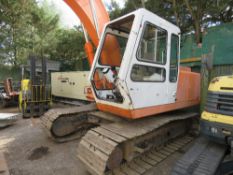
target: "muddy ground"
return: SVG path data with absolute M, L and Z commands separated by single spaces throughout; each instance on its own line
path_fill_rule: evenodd
M 54 142 L 48 138 L 42 127 L 38 118 L 30 119 L 24 119 L 20 118 L 15 125 L 5 128 L 0 130 L 0 151 L 4 151 L 5 155 L 11 175 L 89 175 L 85 168 L 82 164 L 76 157 L 76 150 L 79 143 L 79 140 L 72 141 L 67 143 L 63 143 L 59 144 Z M 172 155 L 157 167 L 146 174 L 150 175 L 154 174 L 163 175 L 168 175 L 174 162 L 182 155 L 184 151 L 182 150 Z M 0 113 L 7 112 L 18 112 L 18 108 L 7 108 L 0 111 Z

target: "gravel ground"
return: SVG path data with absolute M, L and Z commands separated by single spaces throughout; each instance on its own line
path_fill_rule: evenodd
M 42 127 L 38 118 L 30 119 L 22 119 L 20 118 L 15 125 L 0 130 L 0 151 L 4 151 L 8 165 L 11 175 L 88 175 L 84 167 L 80 161 L 76 157 L 76 151 L 79 141 L 77 140 L 66 143 L 59 144 L 54 142 L 48 138 Z M 160 163 L 157 167 L 146 173 L 148 175 L 168 175 L 174 163 L 183 153 L 189 146 L 187 146 L 183 151 L 177 152 L 168 158 L 161 164 Z M 7 108 L 5 109 L 0 111 L 0 112 L 4 112 L 17 113 L 19 109 L 15 108 Z
M 67 143 L 61 143 L 63 144 L 56 143 L 49 139 L 43 129 L 38 118 L 33 119 L 19 119 L 16 124 L 6 128 L 0 130 L 0 151 L 4 151 L 8 165 L 11 175 L 76 175 L 88 175 L 81 163 L 76 157 L 76 150 L 79 142 L 78 140 Z M 9 109 L 0 110 L 0 112 L 18 112 L 17 108 L 7 108 Z

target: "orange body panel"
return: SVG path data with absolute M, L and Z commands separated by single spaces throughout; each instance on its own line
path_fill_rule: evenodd
M 94 58 L 94 53 L 93 49 L 94 51 L 92 44 L 90 42 L 86 42 L 85 45 L 85 52 L 87 56 L 89 65 L 91 66 L 93 62 Z
M 197 101 L 196 100 L 200 101 L 200 85 L 201 83 L 200 74 L 198 73 L 191 72 L 191 70 L 185 70 L 182 68 L 180 68 L 178 85 L 177 88 L 177 102 L 188 102 L 193 100 Z
M 200 103 L 200 74 L 191 72 L 190 69 L 186 68 L 180 68 L 179 78 L 177 90 L 177 99 L 175 103 L 173 103 L 162 105 L 152 106 L 144 108 L 138 109 L 128 110 L 130 109 L 125 109 L 113 106 L 99 103 L 97 103 L 97 106 L 99 110 L 115 114 L 122 117 L 130 119 L 134 119 L 141 118 L 166 112 L 189 107 L 197 105 Z
M 92 1 L 95 8 L 96 17 L 98 20 L 98 29 L 96 30 L 94 19 L 90 2 L 90 0 L 64 0 L 67 4 L 75 13 L 79 18 L 81 22 L 84 26 L 91 40 L 95 47 L 97 47 L 99 43 L 98 32 L 97 34 L 98 31 L 100 36 L 102 32 L 105 24 L 110 21 L 109 16 L 101 0 L 94 0 Z M 94 57 L 94 51 L 93 47 L 91 43 L 87 41 L 85 45 L 85 50 L 88 60 L 90 67 L 92 65 Z
M 102 49 L 101 56 L 101 64 L 113 66 L 120 67 L 121 62 L 121 58 L 122 56 L 120 51 L 120 47 L 118 42 L 115 36 L 107 35 Z
M 86 86 L 84 90 L 84 94 L 85 94 L 87 99 L 90 101 L 95 101 L 92 90 L 90 86 Z

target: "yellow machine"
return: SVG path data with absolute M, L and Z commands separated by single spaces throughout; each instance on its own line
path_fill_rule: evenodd
M 217 141 L 221 143 L 227 143 L 229 144 L 233 137 L 233 76 L 223 76 L 221 77 L 217 77 L 212 80 L 209 86 L 205 110 L 202 114 L 201 119 L 201 130 L 203 134 L 208 136 L 215 141 Z
M 233 75 L 231 76 L 227 76 L 217 77 L 213 79 L 210 83 L 208 91 L 205 109 L 201 116 L 200 125 L 200 130 L 202 134 L 180 160 L 178 160 L 172 171 L 171 175 L 184 175 L 188 174 L 192 175 L 197 174 L 213 175 L 218 174 L 224 175 L 233 173 Z
M 26 103 L 23 98 L 23 94 L 26 90 L 27 92 L 29 88 L 29 79 L 22 79 L 21 82 L 21 90 L 19 96 L 19 108 L 21 112 L 22 110 L 22 109 L 26 107 Z
M 36 116 L 40 116 L 46 111 L 50 108 L 51 102 L 50 86 L 47 83 L 47 78 L 46 73 L 47 75 L 46 67 L 46 63 L 45 59 L 42 59 L 41 70 L 41 75 L 40 73 L 36 71 L 36 61 L 35 57 L 30 56 L 30 79 L 25 79 L 24 77 L 21 81 L 21 90 L 19 96 L 19 105 L 20 111 L 21 111 L 24 118 L 27 118 Z M 24 68 L 23 71 L 21 72 L 24 72 Z

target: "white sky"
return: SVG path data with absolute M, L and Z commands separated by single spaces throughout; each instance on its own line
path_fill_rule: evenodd
M 62 26 L 69 28 L 71 28 L 75 25 L 79 25 L 80 24 L 80 20 L 79 19 L 76 15 L 66 3 L 62 0 L 46 0 L 49 4 L 54 5 L 54 6 L 58 12 L 59 13 Z M 116 0 L 120 7 L 123 7 L 124 5 L 125 0 Z M 106 8 L 110 6 L 111 0 L 103 0 L 104 4 L 105 4 Z M 41 1 L 45 1 L 43 0 L 38 0 Z

